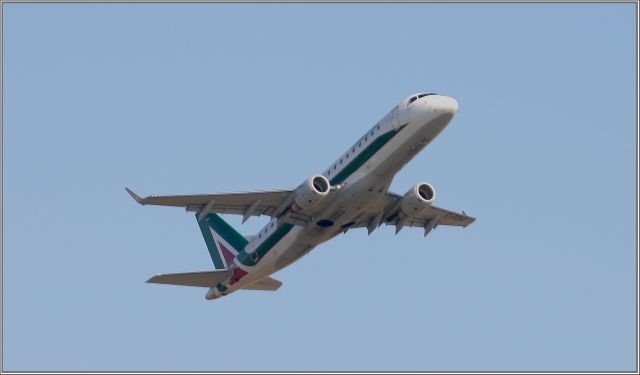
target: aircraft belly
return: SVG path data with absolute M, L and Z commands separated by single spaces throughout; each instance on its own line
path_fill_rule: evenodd
M 388 182 L 373 175 L 369 175 L 351 183 L 323 210 L 317 216 L 318 219 L 324 219 L 331 220 L 335 225 L 339 226 L 352 221 L 355 217 L 364 212 L 376 211 L 379 202 L 384 202 L 384 196 Z
M 298 245 L 294 245 L 283 251 L 283 252 L 277 259 L 274 266 L 276 270 L 284 268 L 299 259 L 313 249 L 313 246 Z

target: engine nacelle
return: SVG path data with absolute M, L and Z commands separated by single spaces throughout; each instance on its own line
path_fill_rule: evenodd
M 330 182 L 324 175 L 313 175 L 295 190 L 294 202 L 302 212 L 307 212 L 316 206 L 329 194 L 330 188 Z
M 400 206 L 402 212 L 409 217 L 414 217 L 418 215 L 426 208 L 431 205 L 435 197 L 435 189 L 428 183 L 423 182 L 417 184 L 411 188 L 409 190 L 402 199 Z

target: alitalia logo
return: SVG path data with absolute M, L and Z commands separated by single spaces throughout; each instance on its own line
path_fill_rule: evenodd
M 215 246 L 221 258 L 225 264 L 225 268 L 229 268 L 233 263 L 233 259 L 237 256 L 238 252 L 219 235 L 213 228 L 209 227 L 210 232 L 214 240 Z

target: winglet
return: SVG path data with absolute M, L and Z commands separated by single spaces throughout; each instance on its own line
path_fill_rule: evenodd
M 125 189 L 132 198 L 138 203 L 142 205 L 144 205 L 145 204 L 142 198 L 135 193 L 131 190 L 129 188 L 125 187 Z

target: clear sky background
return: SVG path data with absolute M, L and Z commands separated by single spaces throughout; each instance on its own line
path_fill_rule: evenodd
M 54 4 L 3 4 L 3 370 L 634 370 L 636 362 L 635 4 Z M 242 191 L 293 187 L 326 167 L 404 97 L 419 90 L 455 96 L 461 109 L 447 129 L 397 175 L 391 190 L 402 194 L 416 182 L 429 181 L 437 188 L 437 205 L 478 217 L 467 229 L 439 227 L 425 239 L 421 229 L 405 230 L 395 237 L 393 227 L 382 227 L 368 237 L 366 230 L 354 230 L 325 244 L 274 276 L 285 283 L 276 293 L 248 291 L 205 302 L 206 289 L 145 284 L 153 274 L 211 269 L 211 262 L 193 215 L 176 208 L 138 206 L 123 190 L 127 185 L 142 195 Z M 242 226 L 238 217 L 224 216 L 244 234 L 256 232 L 268 219 L 254 217 Z

